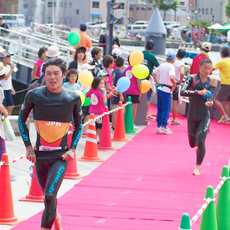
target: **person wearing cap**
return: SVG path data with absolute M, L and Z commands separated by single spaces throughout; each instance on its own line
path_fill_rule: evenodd
M 201 48 L 201 52 L 197 55 L 194 57 L 192 64 L 190 68 L 190 74 L 198 74 L 200 69 L 199 68 L 201 59 L 205 58 L 209 58 L 209 54 L 208 54 L 211 50 L 211 43 L 207 42 L 203 42 Z
M 143 62 L 142 64 L 146 65 L 149 69 L 149 76 L 145 79 L 149 80 L 154 68 L 159 66 L 159 63 L 154 54 L 152 54 L 152 50 L 154 49 L 155 45 L 153 41 L 151 40 L 150 40 L 146 43 L 145 48 L 144 52 L 143 50 L 144 58 Z M 149 112 L 149 110 L 152 98 L 152 89 L 150 89 L 147 93 L 147 108 L 146 119 L 155 119 Z
M 186 52 L 184 49 L 179 49 L 176 56 L 178 56 L 177 57 L 173 65 L 174 65 L 175 71 L 175 77 L 176 87 L 174 91 L 173 92 L 173 98 L 172 107 L 173 119 L 171 124 L 174 125 L 179 125 L 183 124 L 179 121 L 177 119 L 178 106 L 180 97 L 180 90 L 183 78 L 184 78 L 184 64 L 182 61 L 182 60 L 185 56 Z
M 1 80 L 1 84 L 3 88 L 4 92 L 4 98 L 5 96 L 3 103 L 4 106 L 7 107 L 8 115 L 11 115 L 14 107 L 14 104 L 12 95 L 15 95 L 15 91 L 12 82 L 12 77 L 11 75 L 13 71 L 17 64 L 11 63 L 11 56 L 14 55 L 7 52 L 8 51 L 4 51 L 0 53 L 0 57 L 2 60 L 3 65 L 7 68 L 7 72 L 3 80 Z
M 92 72 L 94 76 L 95 77 L 96 77 L 99 71 L 103 69 L 101 62 L 102 56 L 102 51 L 101 49 L 96 47 L 97 48 L 93 48 L 91 51 L 91 55 L 93 59 L 91 63 L 90 61 L 90 65 L 96 66 L 95 67 L 93 72 Z
M 229 48 L 226 46 L 222 46 L 220 49 L 220 55 L 222 59 L 223 60 L 221 60 L 215 64 L 212 70 L 214 71 L 219 69 L 220 73 L 220 80 L 221 86 L 217 92 L 214 102 L 215 102 L 217 107 L 220 111 L 222 115 L 221 119 L 217 122 L 222 123 L 230 124 L 229 112 L 230 90 L 230 62 L 229 53 L 230 55 Z M 225 110 L 221 103 L 222 101 L 225 105 Z
M 2 115 L 1 115 L 2 113 L 4 117 L 6 117 L 8 116 L 8 112 L 5 108 L 3 104 L 4 97 L 4 93 L 3 88 L 1 85 L 1 80 L 5 78 L 6 73 L 8 72 L 8 68 L 4 66 L 2 62 L 0 62 L 0 162 L 2 158 L 2 155 L 6 153 L 5 136 L 4 128 L 2 119 Z
M 121 56 L 122 53 L 120 49 L 118 48 L 114 48 L 112 51 L 112 55 L 114 59 L 114 63 L 112 69 L 115 70 L 116 68 L 116 59 Z
M 80 41 L 76 46 L 74 46 L 75 51 L 76 49 L 76 48 L 80 46 L 85 48 L 86 50 L 86 52 L 91 51 L 92 46 L 92 42 L 90 37 L 88 36 L 86 32 L 87 28 L 87 25 L 85 23 L 81 23 L 79 27 Z M 87 55 L 83 61 L 83 63 L 87 63 Z M 73 60 L 75 60 L 75 53 L 74 51 L 72 56 Z
M 154 70 L 152 74 L 155 81 L 157 85 L 157 133 L 172 134 L 172 131 L 168 128 L 168 124 L 169 114 L 171 109 L 171 105 L 172 93 L 174 90 L 176 86 L 175 77 L 175 69 L 173 65 L 175 61 L 176 57 L 175 53 L 170 51 L 167 55 L 166 62 L 161 64 L 161 65 Z M 156 77 L 159 76 L 159 79 Z
M 68 70 L 73 69 L 77 69 L 78 73 L 78 75 L 81 71 L 82 66 L 84 63 L 84 61 L 86 58 L 87 57 L 85 53 L 86 53 L 86 48 L 82 46 L 78 46 L 76 49 L 75 56 L 74 54 L 74 59 L 69 65 Z

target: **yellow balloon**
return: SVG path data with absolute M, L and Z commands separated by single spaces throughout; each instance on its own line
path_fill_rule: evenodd
M 145 80 L 141 81 L 141 90 L 142 94 L 144 94 L 148 92 L 150 90 L 151 86 L 150 82 L 148 80 Z
M 144 79 L 148 77 L 149 75 L 149 71 L 148 67 L 142 64 L 138 65 L 132 68 L 132 72 L 135 77 L 139 79 Z
M 81 84 L 88 87 L 91 86 L 92 83 L 94 78 L 91 72 L 87 70 L 82 70 L 79 74 L 79 76 L 78 77 Z
M 85 96 L 82 91 L 78 90 L 75 90 L 76 93 L 80 96 L 82 105 L 84 104 L 85 100 Z
M 141 52 L 143 51 L 135 50 L 130 54 L 129 61 L 131 66 L 133 67 L 138 65 L 142 63 L 144 59 L 144 54 Z

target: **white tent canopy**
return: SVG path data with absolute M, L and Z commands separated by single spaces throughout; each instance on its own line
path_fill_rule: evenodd
M 225 29 L 227 28 L 223 26 L 218 23 L 217 23 L 213 25 L 208 27 L 208 29 L 212 29 L 210 28 L 218 30 L 221 29 Z

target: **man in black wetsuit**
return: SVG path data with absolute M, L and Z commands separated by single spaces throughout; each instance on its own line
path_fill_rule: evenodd
M 44 194 L 44 199 L 45 209 L 42 217 L 41 230 L 50 229 L 54 223 L 54 230 L 61 230 L 60 215 L 56 210 L 57 198 L 57 193 L 64 177 L 67 168 L 68 162 L 74 158 L 75 151 L 81 135 L 82 123 L 82 108 L 80 96 L 75 92 L 65 88 L 62 88 L 62 82 L 66 75 L 66 63 L 61 59 L 57 58 L 47 60 L 43 66 L 43 70 L 46 82 L 47 85 L 29 91 L 26 96 L 19 115 L 18 121 L 20 130 L 26 149 L 26 155 L 27 159 L 35 163 L 37 180 Z M 33 108 L 34 121 L 37 132 L 37 139 L 34 149 L 32 146 L 30 141 L 29 134 L 26 124 L 26 120 Z M 70 125 L 73 120 L 73 127 L 72 140 L 70 146 L 68 146 L 67 139 Z
M 207 58 L 203 58 L 200 63 L 200 72 L 196 75 L 191 75 L 187 77 L 182 85 L 181 96 L 186 96 L 190 97 L 189 100 L 189 105 L 187 121 L 188 121 L 188 131 L 189 143 L 192 148 L 197 146 L 197 157 L 196 166 L 193 173 L 195 176 L 200 175 L 199 169 L 205 155 L 205 140 L 209 129 L 210 121 L 210 116 L 209 107 L 213 105 L 214 95 L 217 85 L 217 80 L 209 75 L 212 69 L 212 61 Z

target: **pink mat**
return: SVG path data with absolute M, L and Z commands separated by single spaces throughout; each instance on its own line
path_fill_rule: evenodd
M 174 135 L 162 135 L 156 134 L 156 123 L 152 122 L 146 128 L 133 138 L 133 141 L 128 143 L 78 184 L 58 200 L 58 209 L 62 216 L 63 230 L 80 230 L 97 229 L 120 230 L 124 229 L 135 230 L 165 230 L 178 229 L 180 223 L 181 215 L 186 212 L 192 217 L 202 205 L 207 186 L 211 185 L 215 188 L 219 182 L 222 168 L 223 165 L 227 165 L 230 151 L 229 142 L 229 126 L 219 124 L 212 120 L 210 130 L 206 142 L 207 150 L 205 159 L 201 168 L 201 177 L 193 177 L 192 173 L 195 163 L 195 150 L 189 147 L 187 135 L 186 118 L 181 117 L 178 119 L 184 123 L 180 126 L 170 126 Z M 41 218 L 41 213 L 38 214 L 23 222 L 13 229 L 20 230 L 24 230 L 39 229 Z M 193 230 L 199 230 L 200 218 L 192 227 Z M 154 107 L 151 112 L 156 114 L 156 108 Z

